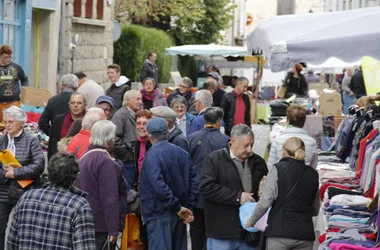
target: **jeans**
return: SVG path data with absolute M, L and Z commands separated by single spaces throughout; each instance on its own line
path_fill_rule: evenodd
M 124 177 L 127 182 L 127 191 L 131 190 L 133 187 L 135 181 L 135 177 L 136 173 L 135 172 L 135 168 L 133 162 L 134 161 L 125 161 L 127 162 L 123 162 L 123 173 Z
M 207 238 L 207 250 L 255 250 L 257 249 L 253 247 L 240 240 L 224 239 Z
M 148 237 L 149 245 L 149 249 L 172 250 L 187 250 L 187 238 L 186 225 L 175 215 L 171 215 L 171 216 L 158 219 L 151 220 L 146 224 L 146 228 Z
M 205 220 L 204 209 L 200 209 L 196 208 L 193 213 L 194 215 L 194 220 L 190 225 L 190 230 L 191 242 L 192 250 L 202 250 L 206 249 L 207 241 L 205 224 Z
M 0 250 L 4 250 L 5 248 L 5 233 L 7 228 L 9 217 L 10 214 L 13 207 L 13 206 L 7 203 L 4 203 L 0 202 Z
M 343 104 L 344 102 L 343 109 L 343 113 L 347 115 L 349 111 L 348 110 L 350 106 L 355 104 L 356 100 L 355 96 L 350 96 L 345 92 L 343 92 Z
M 266 250 L 275 250 L 273 249 L 279 250 L 286 250 L 290 249 L 295 250 L 309 250 L 313 249 L 313 241 L 309 241 L 295 240 L 286 238 L 282 238 L 268 237 L 267 240 Z

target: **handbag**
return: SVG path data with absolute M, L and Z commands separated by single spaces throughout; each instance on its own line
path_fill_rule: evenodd
M 113 243 L 115 244 L 111 243 L 108 239 L 103 246 L 102 250 L 113 250 L 117 249 L 120 250 L 120 247 L 116 244 L 118 243 Z
M 127 198 L 127 206 L 128 212 L 131 212 L 139 215 L 141 214 L 140 205 L 140 194 L 136 190 L 132 189 L 128 191 Z
M 277 213 L 286 200 L 289 196 L 294 190 L 300 181 L 303 177 L 306 171 L 306 167 L 304 167 L 304 170 L 302 174 L 298 179 L 291 189 L 285 197 L 281 202 L 277 208 L 276 210 L 272 210 L 272 212 L 271 214 L 273 218 L 273 215 Z M 266 241 L 265 232 L 261 235 L 260 244 L 260 249 L 262 250 L 266 250 Z
M 8 190 L 8 196 L 12 204 L 15 205 L 24 193 L 32 188 L 33 185 L 29 185 L 23 189 L 20 185 L 16 180 L 12 180 Z

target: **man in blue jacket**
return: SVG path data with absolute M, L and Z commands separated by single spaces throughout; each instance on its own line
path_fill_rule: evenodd
M 229 137 L 221 133 L 219 129 L 220 129 L 224 115 L 224 113 L 222 109 L 218 107 L 210 107 L 204 113 L 204 128 L 194 133 L 188 137 L 191 157 L 198 177 L 200 176 L 202 163 L 206 156 L 219 149 L 227 148 L 229 139 Z M 206 233 L 204 211 L 204 198 L 201 194 L 196 207 L 194 210 L 194 221 L 191 225 L 190 230 L 192 250 L 199 250 L 206 249 Z
M 199 180 L 192 165 L 189 154 L 182 149 L 168 142 L 168 129 L 166 121 L 161 118 L 156 117 L 149 120 L 146 128 L 149 135 L 149 139 L 152 145 L 145 157 L 142 168 L 141 177 L 141 188 L 140 193 L 142 212 L 142 219 L 147 231 L 149 244 L 149 249 L 172 250 L 187 250 L 187 244 L 186 227 L 184 223 L 189 223 L 193 221 L 193 214 L 190 209 L 194 208 L 197 202 Z

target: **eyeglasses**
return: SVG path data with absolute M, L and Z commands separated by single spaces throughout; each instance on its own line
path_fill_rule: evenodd
M 187 86 L 183 85 L 179 85 L 179 88 L 190 88 Z
M 195 103 L 199 101 L 200 103 L 200 100 L 194 100 L 194 101 L 190 103 L 190 106 L 195 104 Z

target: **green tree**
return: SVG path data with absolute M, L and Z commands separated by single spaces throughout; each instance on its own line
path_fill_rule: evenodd
M 188 44 L 206 44 L 215 42 L 222 38 L 220 31 L 224 30 L 228 27 L 233 16 L 232 11 L 236 6 L 230 4 L 230 0 L 116 0 L 115 7 L 115 15 L 120 21 L 157 28 L 170 33 L 174 38 L 177 45 Z

